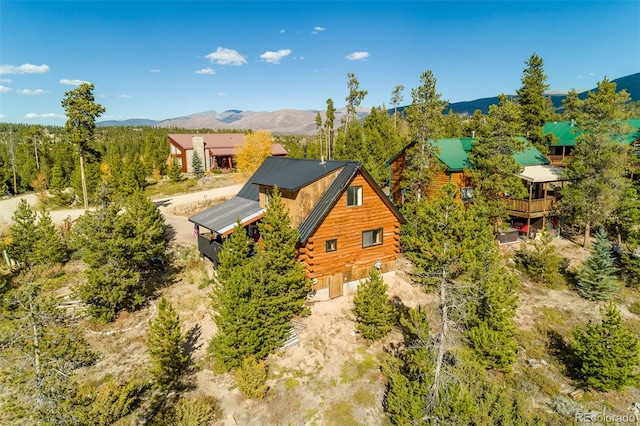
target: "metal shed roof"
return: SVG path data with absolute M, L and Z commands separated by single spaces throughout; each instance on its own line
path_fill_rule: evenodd
M 523 171 L 517 175 L 526 181 L 535 183 L 556 182 L 564 180 L 561 176 L 564 169 L 563 167 L 548 165 L 534 165 L 530 166 L 525 166 Z
M 238 219 L 245 225 L 254 222 L 263 216 L 265 209 L 261 208 L 259 202 L 237 196 L 225 202 L 208 209 L 189 218 L 192 223 L 202 226 L 210 230 L 224 235 L 232 231 Z

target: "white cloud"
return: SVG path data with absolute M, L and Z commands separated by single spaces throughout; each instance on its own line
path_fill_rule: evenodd
M 0 74 L 38 74 L 45 73 L 49 71 L 49 66 L 45 64 L 41 65 L 35 65 L 26 63 L 22 65 L 17 66 L 13 65 L 0 65 Z
M 367 52 L 357 52 L 357 51 L 345 56 L 346 59 L 352 61 L 363 60 L 369 57 L 369 53 Z
M 246 58 L 233 49 L 229 49 L 221 47 L 218 47 L 216 51 L 204 56 L 212 62 L 222 65 L 242 65 L 247 63 Z
M 88 83 L 87 81 L 76 79 L 62 79 L 58 81 L 60 82 L 58 83 L 65 85 L 78 86 L 84 83 Z
M 127 99 L 131 99 L 132 97 L 131 95 L 123 94 L 117 96 L 118 98 Z
M 33 90 L 29 89 L 20 89 L 16 90 L 16 93 L 23 95 L 41 95 L 45 94 L 50 93 L 49 91 L 41 89 L 37 89 Z
M 279 34 L 284 34 L 285 33 L 285 29 L 281 29 L 279 32 L 281 33 Z
M 13 81 L 10 79 L 4 78 L 0 78 L 0 82 L 5 83 L 10 83 Z
M 313 28 L 312 34 L 316 34 L 320 32 L 322 32 L 326 30 L 326 28 L 318 26 L 317 26 Z
M 196 74 L 207 75 L 211 75 L 215 74 L 215 70 L 209 67 L 207 68 L 205 68 L 195 71 Z
M 282 49 L 276 52 L 271 51 L 267 51 L 259 56 L 263 61 L 274 64 L 279 64 L 281 59 L 291 54 L 292 53 L 291 49 Z
M 27 113 L 24 118 L 31 119 L 39 118 L 58 119 L 63 119 L 67 117 L 64 115 L 52 113 L 43 114 L 31 113 Z
M 227 96 L 227 93 L 221 92 L 220 93 L 219 91 L 218 96 Z
M 5 86 L 0 85 L 0 93 L 7 93 L 12 91 L 13 89 L 10 88 Z
M 150 72 L 153 73 L 158 73 L 161 71 L 158 69 L 151 69 Z

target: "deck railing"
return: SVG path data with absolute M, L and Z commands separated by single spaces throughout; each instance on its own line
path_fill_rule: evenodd
M 222 249 L 222 244 L 218 243 L 220 242 L 210 240 L 202 234 L 198 234 L 198 249 L 200 253 L 210 259 L 214 264 L 218 265 L 218 255 Z
M 554 154 L 548 154 L 547 157 L 549 161 L 550 161 L 552 165 L 563 165 L 565 160 L 568 157 L 565 155 L 566 156 Z
M 506 199 L 512 210 L 515 211 L 525 213 L 540 213 L 545 212 L 554 211 L 556 207 L 556 197 L 548 197 L 545 199 L 534 199 L 530 201 L 528 199 L 522 200 L 510 199 Z

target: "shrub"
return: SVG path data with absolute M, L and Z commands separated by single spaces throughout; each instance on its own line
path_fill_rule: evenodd
M 563 264 L 563 258 L 557 254 L 556 247 L 552 245 L 552 237 L 547 229 L 545 230 L 540 243 L 536 243 L 534 250 L 528 250 L 525 246 L 516 252 L 514 259 L 517 267 L 524 272 L 534 281 L 553 286 L 558 283 L 559 273 Z
M 394 313 L 393 307 L 388 301 L 386 292 L 388 287 L 384 282 L 383 278 L 377 269 L 372 268 L 368 279 L 359 284 L 354 300 L 354 312 L 357 320 L 356 331 L 362 335 L 366 340 L 376 340 L 384 338 L 392 328 Z
M 239 389 L 249 398 L 256 398 L 261 399 L 265 397 L 269 388 L 266 383 L 268 375 L 267 367 L 264 360 L 257 361 L 254 356 L 249 357 L 244 359 L 239 367 L 234 369 L 234 375 Z
M 627 385 L 632 384 L 638 374 L 637 370 L 640 365 L 640 343 L 635 334 L 626 326 L 622 322 L 620 313 L 612 302 L 601 310 L 602 320 L 600 324 L 593 325 L 590 320 L 585 329 L 577 328 L 573 331 L 574 340 L 573 348 L 578 364 L 578 375 L 584 380 L 585 384 L 599 391 L 618 390 Z

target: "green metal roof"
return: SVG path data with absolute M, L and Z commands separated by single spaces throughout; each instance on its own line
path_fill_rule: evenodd
M 468 159 L 468 152 L 471 151 L 471 147 L 473 139 L 469 138 L 451 138 L 449 139 L 441 139 L 436 142 L 436 146 L 438 146 L 440 150 L 438 157 L 441 162 L 446 166 L 449 171 L 462 171 L 466 167 L 470 166 Z
M 453 138 L 449 139 L 440 139 L 435 144 L 440 148 L 440 152 L 438 156 L 439 160 L 445 165 L 448 171 L 453 172 L 463 171 L 464 168 L 471 166 L 468 160 L 468 154 L 472 148 L 472 143 L 476 140 L 472 138 Z M 549 164 L 549 160 L 533 146 L 527 143 L 527 148 L 523 151 L 514 155 L 515 160 L 523 166 L 542 165 Z
M 552 133 L 558 140 L 556 146 L 575 146 L 575 142 L 577 137 L 583 134 L 578 128 L 569 121 L 564 121 L 560 122 L 547 122 L 543 127 L 543 133 L 546 134 Z M 632 118 L 634 119 L 625 120 L 624 124 L 632 128 L 631 132 L 625 134 L 620 140 L 622 143 L 631 144 L 640 138 L 640 118 Z

